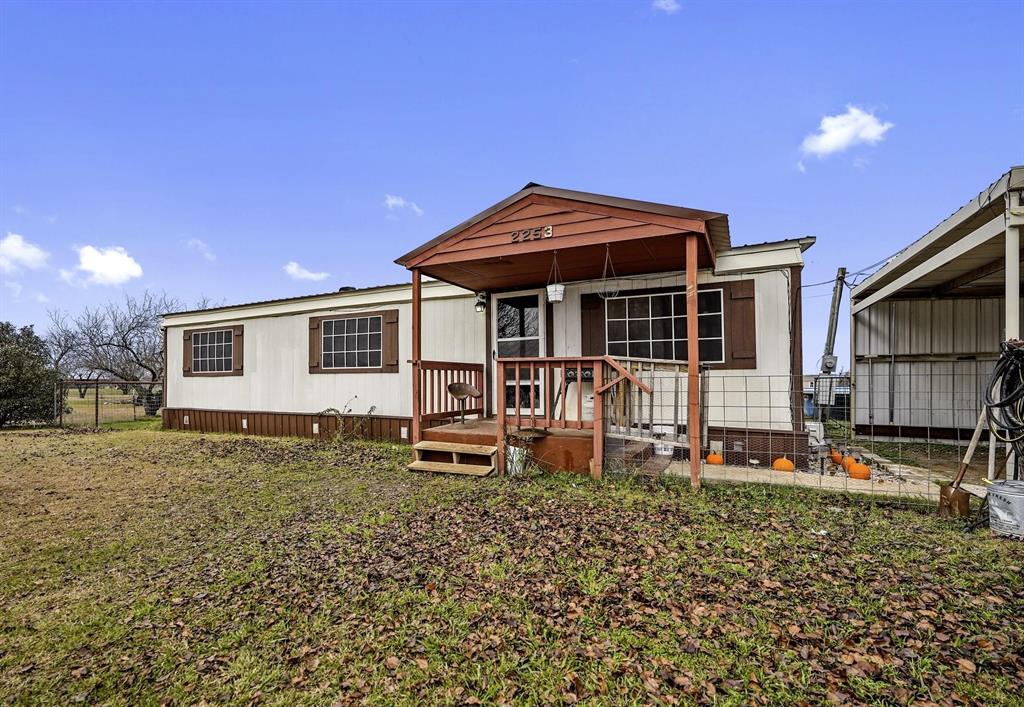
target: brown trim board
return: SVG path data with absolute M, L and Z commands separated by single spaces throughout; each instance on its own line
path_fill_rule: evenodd
M 164 429 L 191 431 L 207 433 L 234 433 L 275 437 L 299 437 L 311 439 L 329 440 L 339 433 L 365 439 L 405 443 L 411 431 L 411 418 L 402 416 L 364 415 L 345 415 L 339 416 L 328 414 L 255 411 L 219 410 L 189 408 L 163 408 L 162 415 Z M 313 431 L 313 423 L 317 423 L 317 432 Z M 401 436 L 404 427 L 406 437 Z

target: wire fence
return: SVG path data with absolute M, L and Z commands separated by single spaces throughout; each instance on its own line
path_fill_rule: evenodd
M 754 483 L 811 488 L 891 498 L 913 503 L 936 503 L 942 486 L 952 480 L 968 448 L 983 407 L 981 393 L 989 383 L 985 373 L 970 381 L 962 375 L 886 375 L 884 388 L 872 380 L 859 381 L 857 387 L 845 376 L 769 376 L 704 370 L 700 376 L 701 444 L 699 451 L 703 481 Z M 675 363 L 636 360 L 626 363 L 653 392 L 648 394 L 626 381 L 605 395 L 605 469 L 612 473 L 689 477 L 690 450 L 687 435 L 687 378 L 685 367 Z M 983 478 L 1015 478 L 1014 465 L 1003 442 L 990 447 L 987 426 L 965 476 L 965 489 L 981 497 Z
M 55 391 L 55 419 L 60 427 L 71 426 L 100 427 L 111 424 L 143 420 L 158 420 L 163 400 L 163 386 L 161 382 L 148 382 L 113 380 L 60 380 Z

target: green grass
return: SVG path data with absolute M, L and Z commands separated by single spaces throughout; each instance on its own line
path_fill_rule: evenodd
M 961 698 L 987 704 L 1021 704 L 1024 597 L 1024 546 L 923 514 L 790 488 L 724 486 L 693 493 L 686 486 L 623 481 L 599 483 L 568 475 L 503 480 L 417 475 L 404 470 L 409 448 L 387 444 L 337 443 L 134 430 L 92 434 L 49 431 L 0 433 L 0 704 L 300 704 L 567 703 L 820 702 L 831 699 L 888 703 Z
M 159 431 L 162 426 L 162 421 L 160 417 L 155 416 L 153 417 L 143 417 L 138 419 L 105 423 L 101 423 L 101 428 L 120 431 L 145 430 Z

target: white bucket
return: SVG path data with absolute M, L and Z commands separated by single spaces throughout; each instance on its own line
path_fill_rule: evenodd
M 1024 481 L 1006 481 L 1000 483 L 996 483 L 988 488 L 988 494 L 990 528 L 998 534 L 1015 537 L 1024 538 Z
M 547 294 L 547 299 L 549 302 L 556 303 L 562 302 L 564 298 L 565 288 L 565 284 L 551 284 L 546 286 Z
M 506 445 L 506 465 L 507 473 L 511 476 L 520 475 L 526 472 L 527 448 L 518 446 Z

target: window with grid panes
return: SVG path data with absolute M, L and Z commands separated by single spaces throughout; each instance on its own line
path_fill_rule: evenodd
M 676 360 L 687 360 L 687 321 L 685 292 L 622 296 L 606 300 L 606 340 L 608 354 L 614 356 Z M 723 289 L 698 291 L 698 342 L 700 361 L 707 363 L 724 363 Z
M 192 371 L 201 373 L 208 372 L 231 372 L 233 368 L 232 346 L 233 348 L 233 329 L 228 329 L 220 330 L 196 332 L 192 334 Z
M 321 351 L 321 365 L 323 369 L 360 368 L 380 368 L 382 364 L 382 315 L 331 320 L 324 320 L 321 325 L 322 346 Z

